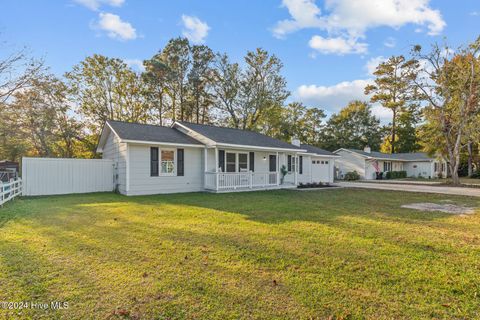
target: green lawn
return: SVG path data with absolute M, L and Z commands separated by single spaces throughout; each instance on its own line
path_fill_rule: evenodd
M 480 213 L 468 216 L 453 216 L 443 213 L 421 212 L 399 208 L 403 203 L 451 201 L 472 206 L 480 206 L 477 198 L 354 189 L 337 189 L 317 191 L 282 191 L 228 194 L 186 194 L 138 197 L 128 197 L 112 194 L 95 194 L 22 199 L 6 205 L 0 212 L 0 301 L 69 302 L 69 309 L 60 311 L 0 310 L 0 317 L 85 319 L 89 318 L 166 319 L 325 319 L 331 319 L 480 318 Z

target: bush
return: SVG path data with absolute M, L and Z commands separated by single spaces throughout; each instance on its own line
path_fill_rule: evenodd
M 390 172 L 386 172 L 386 179 L 398 179 L 407 178 L 407 172 L 405 171 L 388 171 Z
M 344 177 L 344 180 L 349 181 L 353 181 L 361 179 L 360 178 L 360 174 L 359 176 L 358 172 L 354 171 L 352 172 L 347 172 Z
M 476 171 L 472 174 L 471 178 L 480 179 L 480 171 Z

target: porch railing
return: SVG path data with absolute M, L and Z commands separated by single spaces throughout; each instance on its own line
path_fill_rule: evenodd
M 7 202 L 8 201 L 13 199 L 17 196 L 21 195 L 22 191 L 22 181 L 19 177 L 15 179 L 11 179 L 9 182 L 3 183 L 0 180 L 0 206 Z
M 239 172 L 241 173 L 205 172 L 205 188 L 211 190 L 230 190 L 250 188 L 259 188 L 279 185 L 278 184 L 278 176 L 277 172 Z

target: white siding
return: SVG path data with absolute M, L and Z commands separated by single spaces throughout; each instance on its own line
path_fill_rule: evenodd
M 126 194 L 126 166 L 127 148 L 127 144 L 120 142 L 118 138 L 114 133 L 110 132 L 108 136 L 107 140 L 103 148 L 102 159 L 110 159 L 114 161 L 115 167 L 115 180 L 116 187 L 121 194 Z
M 194 192 L 204 190 L 203 186 L 204 172 L 204 148 L 184 148 L 184 176 L 164 176 L 160 175 L 154 177 L 150 176 L 150 145 L 144 145 L 128 144 L 128 147 L 129 187 L 127 195 L 140 195 L 187 192 Z M 162 148 L 171 150 L 173 146 L 166 146 L 156 145 L 161 153 Z
M 308 183 L 315 182 L 332 183 L 334 180 L 335 158 L 322 157 L 308 156 L 303 156 L 303 173 L 298 175 L 298 183 Z M 312 161 L 320 161 L 320 164 L 316 163 L 312 165 Z M 324 163 L 328 161 L 328 164 Z M 312 169 L 315 167 L 315 170 Z
M 109 160 L 95 159 L 73 159 L 51 158 L 22 158 L 22 165 L 23 194 L 27 196 L 80 193 L 99 192 L 113 191 L 114 184 L 113 161 Z
M 404 166 L 404 167 L 407 172 L 407 176 L 410 177 L 416 177 L 421 176 L 425 178 L 433 178 L 434 174 L 433 173 L 433 162 L 427 161 L 423 161 L 425 162 L 406 162 Z
M 348 172 L 356 171 L 360 176 L 361 179 L 371 179 L 371 176 L 366 176 L 366 172 L 365 168 L 366 168 L 365 158 L 361 156 L 351 152 L 341 150 L 336 153 L 341 157 L 335 160 L 335 164 L 339 171 L 339 175 L 342 177 Z

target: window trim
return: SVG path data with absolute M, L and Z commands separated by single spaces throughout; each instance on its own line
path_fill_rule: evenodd
M 159 162 L 158 160 L 159 168 L 159 176 L 176 176 L 177 174 L 177 162 L 176 164 L 177 158 L 177 149 L 175 148 L 159 148 Z M 170 173 L 163 173 L 162 170 L 162 151 L 172 151 L 173 153 L 173 171 Z

